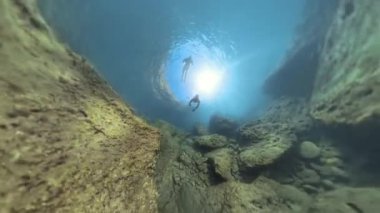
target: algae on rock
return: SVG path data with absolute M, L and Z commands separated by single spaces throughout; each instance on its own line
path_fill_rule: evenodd
M 380 117 L 380 24 L 380 1 L 364 0 L 359 2 L 346 0 L 340 2 L 339 9 L 328 32 L 321 56 L 321 62 L 316 76 L 316 80 L 312 97 L 312 115 L 317 119 L 327 123 L 336 124 L 345 124 L 354 125 L 364 123 L 369 123 Z
M 57 41 L 38 13 L 35 1 L 7 0 L 0 0 L 0 91 L 0 161 L 0 212 L 90 212 L 95 210 L 99 212 L 157 212 L 156 197 L 157 193 L 153 179 L 156 156 L 159 144 L 159 132 L 134 115 L 132 111 L 98 75 L 92 66 Z

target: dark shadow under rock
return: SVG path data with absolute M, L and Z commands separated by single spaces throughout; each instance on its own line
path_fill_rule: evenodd
M 209 123 L 209 130 L 211 133 L 218 134 L 233 138 L 235 136 L 236 130 L 237 129 L 239 125 L 237 122 L 233 121 L 230 119 L 223 117 L 219 115 L 213 115 L 210 120 Z

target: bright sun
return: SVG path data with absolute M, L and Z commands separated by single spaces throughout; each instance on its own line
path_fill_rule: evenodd
M 215 70 L 207 68 L 208 69 L 203 69 L 196 73 L 195 80 L 195 88 L 197 92 L 201 96 L 211 98 L 209 97 L 213 97 L 219 88 L 221 84 L 223 76 L 222 72 Z

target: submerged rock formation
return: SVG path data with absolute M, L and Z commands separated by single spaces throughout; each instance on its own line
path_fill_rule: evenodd
M 213 115 L 210 120 L 209 123 L 209 131 L 212 133 L 223 135 L 227 137 L 234 137 L 235 134 L 238 127 L 239 126 L 237 122 L 233 121 L 230 119 L 228 119 L 219 115 Z
M 91 212 L 95 210 L 99 212 L 157 212 L 156 197 L 157 193 L 153 179 L 156 155 L 159 144 L 159 132 L 149 126 L 141 119 L 135 116 L 133 112 L 98 75 L 86 61 L 56 41 L 36 10 L 35 1 L 7 0 L 0 0 L 0 118 L 0 212 Z
M 321 55 L 319 68 L 316 76 L 311 104 L 312 108 L 311 112 L 314 118 L 328 124 L 333 124 L 354 125 L 366 123 L 377 122 L 380 118 L 380 24 L 380 1 L 366 0 L 358 2 L 350 0 L 340 1 L 339 8 L 334 18 L 334 21 L 329 29 Z
M 214 149 L 221 148 L 227 146 L 228 142 L 227 138 L 223 136 L 217 134 L 213 134 L 211 135 L 207 135 L 201 136 L 194 138 L 195 144 L 196 144 L 201 147 L 207 149 Z
M 173 213 L 252 212 L 359 212 L 372 213 L 378 210 L 379 189 L 362 187 L 377 183 L 379 179 L 376 157 L 378 145 L 365 149 L 358 145 L 351 147 L 353 138 L 344 141 L 336 129 L 347 125 L 356 131 L 358 127 L 378 127 L 379 121 L 379 31 L 378 22 L 380 5 L 378 1 L 364 0 L 359 3 L 351 0 L 340 0 L 315 27 L 304 29 L 307 41 L 301 36 L 279 70 L 268 79 L 266 86 L 267 92 L 279 97 L 261 118 L 238 127 L 236 123 L 221 117 L 211 119 L 209 132 L 203 127 L 197 127 L 194 136 L 179 130 L 164 122 L 156 122 L 159 132 L 134 115 L 133 110 L 125 104 L 99 76 L 86 61 L 56 41 L 34 7 L 35 1 L 0 0 L 0 97 L 0 212 L 91 212 L 163 212 Z M 318 15 L 331 1 L 324 0 L 314 4 L 323 4 L 312 17 Z M 354 155 L 357 147 L 364 155 L 368 154 L 372 158 L 358 158 Z M 293 82 L 300 82 L 306 76 L 306 81 L 298 85 Z M 361 138 L 375 140 L 368 135 Z M 323 25 L 322 31 L 314 31 Z M 159 157 L 156 164 L 156 157 L 160 148 Z
M 354 188 L 346 187 L 322 194 L 318 196 L 315 203 L 309 207 L 308 212 L 334 213 L 338 212 L 353 213 L 374 213 L 379 211 L 380 207 L 380 203 L 378 202 L 380 199 L 380 193 L 379 188 Z
M 172 211 L 168 208 L 160 209 L 164 212 L 190 212 L 190 206 L 197 212 L 294 212 L 311 213 L 334 212 L 376 213 L 379 208 L 376 202 L 379 198 L 380 193 L 377 188 L 362 188 L 379 185 L 380 171 L 378 166 L 380 146 L 377 142 L 380 136 L 377 130 L 380 126 L 379 110 L 380 104 L 380 63 L 379 26 L 380 2 L 369 0 L 358 1 L 348 0 L 322 0 L 308 3 L 305 22 L 299 29 L 299 34 L 293 47 L 277 71 L 272 74 L 266 83 L 265 88 L 275 99 L 267 111 L 258 120 L 246 123 L 233 131 L 224 119 L 214 117 L 210 123 L 213 127 L 211 133 L 223 134 L 225 137 L 215 134 L 192 138 L 193 143 L 186 144 L 181 143 L 178 153 L 183 153 L 186 158 L 180 154 L 172 160 L 176 168 L 165 174 L 167 180 L 182 173 L 187 174 L 185 179 L 172 178 L 175 186 L 169 197 L 163 192 L 160 203 L 170 203 Z M 208 148 L 200 150 L 195 145 Z M 224 134 L 224 131 L 229 132 L 234 134 Z M 219 132 L 215 129 L 226 129 Z

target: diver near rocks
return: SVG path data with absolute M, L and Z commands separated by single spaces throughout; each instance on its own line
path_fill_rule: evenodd
M 199 94 L 198 96 L 198 94 L 194 96 L 189 102 L 189 105 L 191 108 L 192 104 L 192 103 L 196 103 L 197 105 L 196 104 L 195 108 L 192 109 L 193 112 L 197 110 L 199 108 L 200 104 Z
M 184 66 L 183 64 L 182 75 L 182 81 L 185 82 L 186 80 L 188 71 L 190 67 L 193 63 L 192 57 L 190 56 L 188 57 L 184 59 L 183 58 L 183 62 Z

